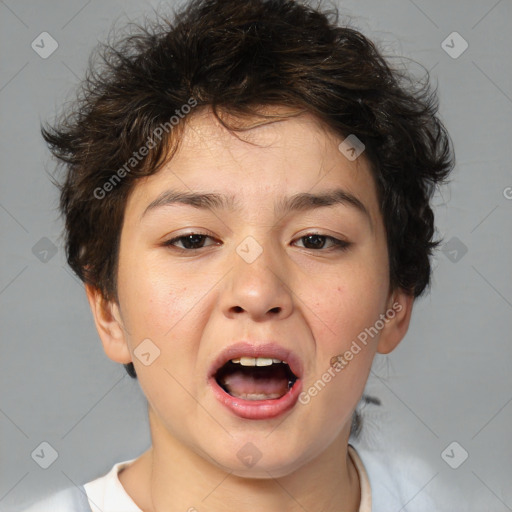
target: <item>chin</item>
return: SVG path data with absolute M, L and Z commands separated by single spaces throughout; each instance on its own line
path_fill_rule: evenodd
M 217 467 L 238 477 L 245 478 L 263 479 L 284 477 L 294 472 L 302 465 L 300 461 L 306 455 L 299 452 L 293 442 L 288 446 L 284 446 L 280 441 L 278 432 L 270 435 L 275 436 L 271 443 L 268 438 L 268 430 L 260 436 L 252 434 L 236 436 L 237 440 L 229 439 L 224 446 L 216 445 L 218 449 L 214 451 L 208 450 L 206 454 L 206 459 L 214 463 Z M 304 440 L 299 443 L 304 447 Z

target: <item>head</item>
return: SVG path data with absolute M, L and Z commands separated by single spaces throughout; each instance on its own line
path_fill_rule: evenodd
M 283 448 L 269 458 L 267 469 L 285 473 L 321 452 L 341 432 L 348 432 L 376 352 L 387 353 L 395 348 L 407 332 L 414 300 L 429 288 L 431 271 L 429 258 L 440 240 L 434 240 L 434 218 L 430 203 L 435 187 L 445 181 L 453 165 L 450 140 L 437 115 L 437 99 L 426 81 L 418 83 L 388 64 L 371 41 L 352 28 L 338 26 L 335 18 L 295 1 L 200 0 L 190 3 L 173 21 L 161 20 L 136 27 L 120 40 L 97 48 L 102 62 L 93 63 L 76 103 L 55 126 L 43 128 L 43 136 L 67 170 L 61 186 L 61 209 L 64 215 L 68 263 L 84 283 L 105 352 L 139 380 L 156 419 L 174 438 L 224 467 L 234 467 L 233 440 L 242 444 L 252 441 L 270 454 L 273 443 Z M 302 402 L 289 411 L 285 425 L 268 437 L 273 419 L 251 420 L 232 415 L 215 400 L 208 382 L 212 367 L 229 345 L 242 340 L 258 345 L 272 341 L 293 352 L 300 363 Z

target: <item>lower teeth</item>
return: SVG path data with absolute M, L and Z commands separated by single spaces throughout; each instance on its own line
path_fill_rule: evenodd
M 239 395 L 236 397 L 248 400 L 259 400 L 276 399 L 281 397 L 281 395 L 277 393 L 270 394 L 258 393 L 244 393 Z

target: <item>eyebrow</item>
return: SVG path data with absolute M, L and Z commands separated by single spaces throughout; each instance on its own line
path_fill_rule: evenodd
M 279 199 L 275 207 L 275 215 L 282 215 L 292 212 L 307 211 L 322 207 L 327 207 L 343 205 L 352 207 L 364 215 L 373 231 L 372 218 L 367 208 L 356 196 L 345 190 L 340 188 L 317 194 L 305 193 L 299 193 L 292 196 Z M 150 211 L 165 206 L 177 204 L 185 204 L 200 209 L 216 210 L 223 209 L 233 211 L 241 208 L 239 200 L 232 195 L 226 195 L 215 193 L 180 192 L 172 190 L 167 190 L 162 193 L 145 208 L 140 219 Z

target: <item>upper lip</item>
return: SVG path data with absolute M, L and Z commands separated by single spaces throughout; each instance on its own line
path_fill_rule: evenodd
M 214 377 L 217 371 L 226 363 L 232 359 L 243 357 L 260 357 L 280 359 L 282 361 L 287 363 L 293 373 L 297 378 L 301 378 L 303 369 L 302 361 L 291 349 L 287 349 L 274 342 L 254 343 L 246 341 L 242 341 L 233 344 L 222 350 L 215 358 L 209 368 L 208 374 L 208 378 Z

